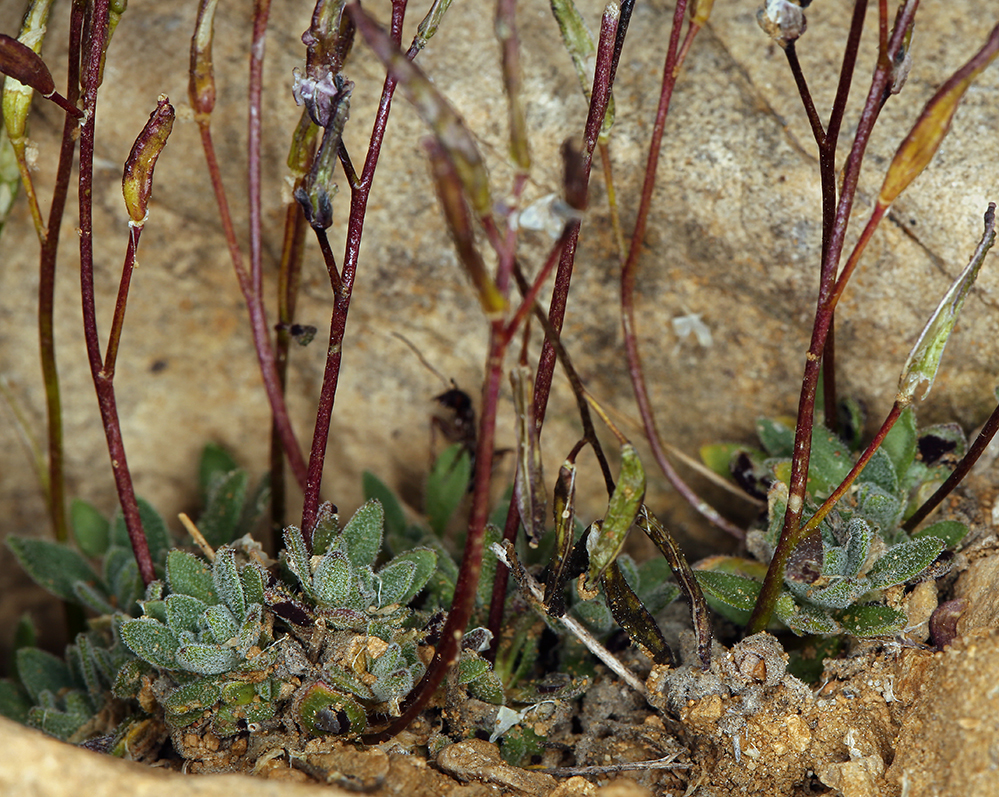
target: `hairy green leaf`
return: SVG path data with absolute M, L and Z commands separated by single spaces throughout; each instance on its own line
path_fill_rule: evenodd
M 45 539 L 10 536 L 7 539 L 7 545 L 23 568 L 34 581 L 47 590 L 66 601 L 75 602 L 74 584 L 79 581 L 91 584 L 98 583 L 97 575 L 81 555 L 68 547 Z
M 923 572 L 939 555 L 945 547 L 944 541 L 936 537 L 922 537 L 898 544 L 887 551 L 871 568 L 867 577 L 875 588 L 885 588 L 908 581 Z
M 342 536 L 346 544 L 346 553 L 354 568 L 365 565 L 372 566 L 377 558 L 381 548 L 384 520 L 384 512 L 379 501 L 369 501 L 360 507 L 343 529 Z
M 142 618 L 126 621 L 121 628 L 121 639 L 136 655 L 154 665 L 168 669 L 178 669 L 176 654 L 179 643 L 177 636 L 167 627 L 155 620 Z
M 166 570 L 167 582 L 172 593 L 186 595 L 199 599 L 209 606 L 217 603 L 219 599 L 213 584 L 212 572 L 210 566 L 202 559 L 188 552 L 175 549 L 168 552 Z
M 110 537 L 110 523 L 93 505 L 80 499 L 75 499 L 71 502 L 70 511 L 70 523 L 76 543 L 85 556 L 95 558 L 104 554 L 108 548 Z

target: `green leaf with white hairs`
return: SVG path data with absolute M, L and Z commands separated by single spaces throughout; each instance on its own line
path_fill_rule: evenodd
M 794 441 L 794 426 L 784 422 L 780 419 L 758 418 L 755 423 L 757 436 L 769 456 L 783 458 L 792 456 Z
M 854 606 L 835 615 L 838 622 L 847 633 L 858 637 L 883 636 L 896 634 L 904 628 L 906 623 L 906 616 L 904 612 L 885 605 L 876 604 Z
M 328 550 L 340 534 L 339 521 L 339 516 L 333 504 L 329 502 L 322 502 L 318 508 L 316 520 L 312 535 L 312 552 L 314 556 L 321 556 Z
M 444 536 L 449 521 L 467 494 L 468 486 L 471 475 L 471 462 L 468 452 L 462 444 L 458 443 L 445 448 L 433 463 L 426 483 L 424 511 L 431 529 L 440 537 Z
M 846 530 L 850 536 L 846 546 L 847 554 L 847 560 L 843 574 L 850 578 L 858 576 L 863 570 L 866 565 L 875 537 L 875 532 L 869 523 L 862 518 L 853 518 L 847 523 Z
M 399 597 L 396 602 L 406 605 L 425 587 L 437 568 L 438 554 L 429 548 L 418 548 L 411 551 L 401 554 L 393 559 L 389 566 L 396 564 L 397 562 L 410 563 L 414 566 L 413 577 L 408 587 Z
M 198 519 L 197 526 L 210 546 L 216 548 L 233 540 L 237 534 L 247 492 L 249 476 L 245 470 L 237 469 L 225 474 L 217 474 L 212 478 L 207 495 L 206 506 Z
M 236 651 L 241 658 L 245 658 L 250 649 L 259 641 L 263 626 L 262 605 L 255 603 L 250 605 L 238 633 Z
M 75 602 L 74 584 L 79 581 L 91 584 L 98 584 L 98 576 L 81 555 L 68 547 L 45 539 L 10 536 L 7 539 L 7 545 L 23 568 L 34 581 L 47 590 L 66 601 Z
M 199 474 L 198 479 L 203 503 L 207 504 L 209 500 L 209 493 L 214 483 L 219 479 L 230 473 L 239 469 L 238 464 L 228 451 L 218 444 L 210 443 L 203 448 L 199 462 Z
M 994 205 L 986 215 L 986 230 L 968 265 L 950 287 L 924 328 L 908 357 L 901 376 L 896 400 L 904 407 L 916 399 L 925 399 L 931 390 L 943 353 L 968 294 L 977 277 L 985 257 L 995 240 Z
M 143 498 L 137 497 L 137 503 L 140 517 L 153 563 L 160 564 L 167 552 L 173 545 L 165 522 L 162 517 L 150 503 Z M 115 513 L 111 523 L 110 541 L 112 546 L 119 546 L 131 551 L 131 544 L 123 515 L 119 507 Z
M 353 576 L 353 570 L 346 554 L 335 550 L 327 553 L 320 561 L 313 576 L 314 594 L 318 603 L 331 607 L 341 607 L 346 605 L 351 591 Z
M 293 524 L 284 529 L 283 536 L 285 547 L 284 555 L 288 566 L 291 571 L 297 578 L 303 590 L 308 597 L 314 597 L 312 573 L 309 553 L 301 530 Z
M 235 559 L 235 550 L 227 545 L 216 551 L 212 573 L 215 590 L 221 600 L 231 611 L 237 617 L 242 618 L 246 611 L 246 602 Z
M 362 505 L 343 529 L 342 536 L 345 542 L 347 556 L 354 567 L 365 565 L 373 565 L 381 549 L 382 537 L 384 525 L 384 512 L 380 503 L 374 500 Z
M 176 653 L 180 643 L 176 635 L 162 623 L 149 619 L 141 618 L 127 621 L 121 627 L 121 638 L 128 648 L 139 657 L 156 666 L 168 669 L 178 669 Z
M 188 552 L 175 549 L 170 551 L 167 557 L 166 574 L 171 593 L 187 595 L 199 599 L 209 606 L 218 602 L 218 596 L 213 584 L 212 571 L 210 565 L 202 559 Z
M 875 562 L 868 573 L 868 577 L 873 587 L 881 589 L 903 583 L 921 574 L 939 555 L 945 547 L 943 541 L 935 537 L 922 537 L 901 543 L 891 548 Z
M 376 576 L 377 590 L 377 606 L 381 608 L 401 603 L 402 598 L 408 593 L 416 571 L 416 565 L 409 561 L 398 561 L 394 560 L 379 571 Z
M 75 499 L 71 502 L 70 511 L 70 523 L 75 541 L 84 555 L 93 558 L 103 555 L 107 550 L 110 539 L 110 523 L 93 505 L 80 499 Z
M 914 533 L 912 537 L 916 539 L 933 537 L 941 540 L 947 549 L 953 549 L 962 541 L 969 531 L 969 527 L 960 521 L 944 520 L 926 527 Z
M 202 711 L 213 707 L 221 698 L 221 686 L 218 679 L 206 678 L 201 678 L 181 686 L 172 692 L 161 702 L 168 717 L 186 714 L 196 711 Z
M 18 678 L 36 703 L 41 693 L 47 691 L 53 694 L 76 686 L 69 666 L 65 661 L 45 651 L 35 648 L 21 648 L 16 655 L 16 662 Z
M 177 649 L 176 656 L 177 663 L 181 668 L 190 672 L 206 675 L 218 675 L 233 670 L 238 663 L 238 656 L 234 649 L 223 645 L 196 643 L 182 645 Z
M 26 724 L 29 712 L 33 705 L 31 698 L 21 686 L 8 679 L 0 680 L 0 715 L 21 724 Z
M 817 607 L 799 604 L 794 602 L 789 594 L 785 593 L 780 596 L 777 602 L 774 613 L 777 619 L 799 635 L 815 634 L 822 635 L 837 634 L 842 632 L 842 627 L 825 612 Z
M 207 637 L 208 641 L 219 645 L 228 646 L 231 641 L 236 639 L 240 629 L 238 621 L 228 607 L 220 604 L 207 608 L 203 615 L 203 638 Z
M 264 604 L 264 574 L 259 566 L 252 562 L 243 566 L 239 571 L 239 576 L 242 584 L 244 596 L 248 605 L 255 603 L 260 604 Z
M 168 626 L 174 633 L 179 635 L 185 631 L 196 634 L 200 629 L 200 621 L 208 607 L 207 603 L 188 595 L 174 594 L 168 596 L 165 600 L 166 613 Z

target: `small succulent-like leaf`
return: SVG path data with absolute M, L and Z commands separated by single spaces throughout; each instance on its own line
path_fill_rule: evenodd
M 235 550 L 228 546 L 223 546 L 216 553 L 212 571 L 213 583 L 216 592 L 221 600 L 229 609 L 235 617 L 243 618 L 246 611 L 246 599 L 244 594 L 241 580 L 239 576 L 235 559 Z
M 7 539 L 7 546 L 14 554 L 21 566 L 36 583 L 64 600 L 75 601 L 74 584 L 79 581 L 96 585 L 98 581 L 97 575 L 81 555 L 68 547 L 45 539 L 10 536 Z
M 321 560 L 313 576 L 314 592 L 318 602 L 327 606 L 336 607 L 346 606 L 352 588 L 353 572 L 350 562 L 346 554 L 335 550 L 327 553 Z
M 837 546 L 832 546 L 824 543 L 824 549 L 822 567 L 822 576 L 828 578 L 841 577 L 845 574 L 848 558 L 847 552 L 845 547 Z
M 369 687 L 355 673 L 327 662 L 322 669 L 324 679 L 331 687 L 342 692 L 351 693 L 363 699 L 375 699 Z
M 116 674 L 112 687 L 112 694 L 116 697 L 124 700 L 137 698 L 146 677 L 153 675 L 153 668 L 149 663 L 141 659 L 131 658 L 123 663 Z
M 203 622 L 202 627 L 207 633 L 207 641 L 222 645 L 229 645 L 237 636 L 239 632 L 239 623 L 227 606 L 220 604 L 206 608 L 202 618 Z
M 463 650 L 458 666 L 457 675 L 457 680 L 458 684 L 467 684 L 477 679 L 490 669 L 489 662 L 481 657 L 476 653 L 470 650 Z
M 74 499 L 71 504 L 70 511 L 70 523 L 76 543 L 85 556 L 95 558 L 104 554 L 108 548 L 110 536 L 110 523 L 93 505 L 80 499 Z
M 408 594 L 416 569 L 415 563 L 403 560 L 399 561 L 393 560 L 376 574 L 377 592 L 377 600 L 376 605 L 380 608 L 400 603 L 403 596 Z
M 369 471 L 365 471 L 362 476 L 362 484 L 364 496 L 366 501 L 376 500 L 383 506 L 385 531 L 387 537 L 394 537 L 405 533 L 406 527 L 405 513 L 398 499 L 389 487 Z
M 874 454 L 856 480 L 857 485 L 866 484 L 871 484 L 891 495 L 897 494 L 899 489 L 899 481 L 890 455 L 881 447 Z
M 905 483 L 905 476 L 916 457 L 917 445 L 917 430 L 915 416 L 911 408 L 906 408 L 901 413 L 898 419 L 885 437 L 879 450 L 887 453 L 891 460 L 900 483 Z
M 854 606 L 835 615 L 836 619 L 845 631 L 854 636 L 860 637 L 889 635 L 897 633 L 906 625 L 906 613 L 888 606 L 876 604 Z
M 695 570 L 694 574 L 697 581 L 707 598 L 730 607 L 740 613 L 738 622 L 746 623 L 754 607 L 763 583 L 750 578 L 730 573 L 702 570 Z M 726 612 L 727 618 L 732 616 Z
M 377 699 L 389 702 L 390 714 L 398 713 L 398 702 L 412 691 L 415 684 L 415 676 L 408 667 L 401 667 L 378 677 L 376 681 L 371 688 Z
M 198 519 L 197 526 L 210 546 L 217 548 L 231 541 L 235 538 L 242 512 L 249 478 L 245 470 L 238 469 L 225 474 L 218 474 L 213 477 L 209 488 L 205 507 Z
M 19 685 L 8 679 L 2 679 L 0 683 L 0 715 L 21 724 L 26 724 L 29 712 L 33 704 L 29 694 Z
M 867 576 L 874 588 L 884 588 L 903 583 L 919 575 L 936 559 L 945 547 L 944 541 L 936 537 L 923 537 L 900 543 L 891 548 L 874 563 Z
M 305 733 L 318 736 L 327 735 L 337 735 L 362 732 L 366 726 L 366 714 L 356 700 L 320 681 L 307 688 L 297 702 L 295 710 L 297 722 Z
M 239 570 L 239 574 L 245 599 L 248 605 L 256 603 L 263 604 L 265 600 L 264 595 L 264 574 L 259 566 L 252 562 L 245 565 Z
M 172 593 L 186 595 L 199 599 L 209 606 L 218 603 L 218 596 L 213 585 L 212 571 L 209 565 L 202 559 L 190 553 L 174 549 L 168 552 L 166 570 L 167 582 Z
M 309 552 L 300 529 L 293 525 L 284 528 L 283 537 L 285 545 L 285 556 L 288 567 L 297 578 L 303 590 L 307 596 L 313 597 L 313 582 Z
M 216 480 L 240 468 L 228 451 L 216 443 L 208 443 L 203 449 L 200 457 L 199 464 L 198 480 L 203 504 L 207 504 L 209 499 L 209 493 Z
M 504 705 L 506 698 L 501 678 L 492 669 L 488 669 L 468 685 L 468 691 L 471 696 L 493 705 Z
M 589 629 L 596 634 L 601 635 L 610 631 L 614 624 L 613 616 L 610 610 L 601 599 L 577 602 L 572 608 L 572 613 Z
M 449 521 L 466 495 L 471 474 L 471 461 L 464 445 L 457 443 L 443 450 L 434 462 L 426 483 L 424 511 L 431 529 L 440 537 L 444 535 Z
M 794 440 L 794 422 L 786 423 L 781 419 L 758 418 L 756 422 L 756 432 L 759 439 L 764 448 L 771 457 L 780 458 L 792 457 Z
M 847 559 L 843 575 L 851 578 L 861 574 L 866 565 L 871 548 L 875 537 L 875 533 L 870 524 L 861 518 L 853 518 L 847 524 L 846 529 L 849 535 L 849 539 L 846 546 L 847 550 Z
M 255 603 L 250 605 L 238 633 L 236 649 L 239 656 L 245 658 L 250 649 L 258 642 L 262 631 L 262 605 Z
M 113 595 L 117 598 L 120 607 L 127 608 L 142 597 L 143 589 L 136 562 L 131 548 L 112 545 L 104 556 L 103 565 L 103 571 L 104 580 Z
M 216 675 L 231 671 L 235 668 L 238 662 L 237 654 L 232 648 L 220 645 L 197 643 L 190 643 L 179 646 L 176 652 L 176 661 L 180 668 L 188 671 L 205 675 Z
M 147 541 L 151 557 L 154 563 L 159 564 L 163 562 L 163 558 L 172 546 L 170 535 L 165 522 L 162 517 L 150 503 L 139 496 L 137 502 L 140 517 Z M 131 544 L 123 515 L 119 507 L 115 513 L 111 523 L 111 545 L 121 547 L 131 552 Z
M 191 596 L 182 594 L 174 594 L 168 596 L 165 601 L 167 624 L 174 633 L 178 635 L 185 631 L 197 633 L 199 629 L 199 622 L 209 605 L 200 600 Z
M 813 498 L 824 499 L 846 478 L 853 466 L 853 460 L 849 450 L 836 436 L 829 433 L 824 427 L 816 426 L 813 431 L 811 452 L 809 463 L 808 492 Z
M 121 636 L 123 641 L 133 653 L 152 664 L 168 669 L 178 669 L 176 654 L 180 642 L 175 634 L 166 626 L 155 620 L 141 618 L 127 621 L 121 626 Z
M 312 552 L 314 556 L 324 555 L 340 534 L 339 521 L 339 516 L 335 506 L 329 502 L 322 502 L 318 508 L 315 525 L 312 534 Z
M 360 507 L 343 529 L 342 536 L 346 544 L 346 553 L 351 563 L 355 568 L 365 565 L 372 566 L 380 553 L 384 523 L 384 512 L 379 501 L 369 501 Z
M 16 658 L 18 678 L 35 702 L 38 702 L 40 694 L 46 690 L 57 695 L 60 691 L 76 687 L 69 665 L 61 659 L 45 651 L 35 648 L 23 648 L 17 651 Z
M 882 537 L 888 541 L 892 541 L 893 535 L 901 519 L 904 508 L 902 501 L 896 493 L 889 493 L 875 484 L 864 484 L 859 486 L 856 493 L 857 513 L 880 531 Z
M 67 659 L 71 664 L 79 679 L 85 686 L 89 694 L 94 698 L 98 698 L 104 691 L 104 684 L 93 640 L 86 633 L 79 633 L 76 638 L 76 644 L 67 647 Z M 73 655 L 69 655 L 71 649 Z
M 164 699 L 162 704 L 167 715 L 182 715 L 197 711 L 202 711 L 210 708 L 220 701 L 222 694 L 221 684 L 218 679 L 210 678 L 199 678 L 174 690 Z
M 437 568 L 438 556 L 434 551 L 428 548 L 418 548 L 395 557 L 389 565 L 378 574 L 384 578 L 384 570 L 398 562 L 411 563 L 414 567 L 412 579 L 407 589 L 395 600 L 390 602 L 398 603 L 405 606 L 425 587 Z M 383 596 L 385 594 L 383 584 Z
M 68 741 L 92 715 L 92 709 L 88 711 L 61 711 L 57 709 L 39 707 L 30 708 L 27 721 L 29 726 L 36 728 L 49 735 L 64 741 Z
M 823 610 L 813 606 L 804 605 L 794 602 L 789 594 L 785 593 L 780 596 L 777 602 L 774 613 L 777 619 L 797 634 L 802 635 L 812 634 L 823 635 L 842 633 L 842 627 Z
M 962 541 L 969 531 L 969 527 L 960 521 L 944 520 L 926 527 L 914 533 L 912 537 L 916 539 L 927 537 L 933 537 L 941 540 L 947 549 L 953 549 Z
M 621 551 L 628 533 L 634 523 L 644 499 L 646 483 L 645 471 L 637 452 L 629 442 L 621 446 L 621 469 L 617 483 L 608 503 L 607 510 L 598 533 L 591 532 L 587 544 L 589 563 L 587 575 L 587 588 L 592 589 Z
M 115 612 L 116 608 L 110 601 L 109 597 L 103 589 L 99 586 L 77 580 L 73 587 L 76 602 L 99 615 L 109 615 Z M 131 611 L 130 607 L 125 607 L 126 611 Z

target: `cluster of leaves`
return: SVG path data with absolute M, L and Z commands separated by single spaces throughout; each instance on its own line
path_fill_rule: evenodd
M 847 494 L 819 524 L 817 532 L 800 546 L 787 569 L 774 614 L 780 624 L 799 634 L 848 634 L 861 637 L 893 634 L 904 628 L 906 617 L 899 605 L 900 592 L 891 589 L 929 574 L 940 575 L 948 549 L 958 545 L 969 529 L 958 521 L 940 521 L 911 534 L 902 528 L 905 521 L 948 476 L 953 462 L 964 454 L 966 439 L 957 425 L 936 426 L 918 431 L 912 409 L 906 409 Z M 697 577 L 710 603 L 723 615 L 744 625 L 760 593 L 762 580 L 779 538 L 788 500 L 788 484 L 794 437 L 793 424 L 763 419 L 756 424 L 762 450 L 733 445 L 707 446 L 701 453 L 707 465 L 731 477 L 749 493 L 767 501 L 767 527 L 749 532 L 746 547 L 757 559 L 717 556 L 698 563 Z M 811 515 L 852 470 L 857 439 L 845 442 L 819 427 L 814 430 L 804 516 Z M 847 428 L 861 428 L 857 422 Z
M 392 715 L 423 674 L 441 621 L 439 608 L 451 599 L 458 571 L 439 535 L 464 497 L 469 468 L 467 459 L 450 450 L 435 466 L 429 484 L 435 532 L 407 522 L 401 506 L 386 486 L 372 476 L 364 477 L 369 499 L 342 528 L 333 505 L 322 505 L 309 552 L 301 530 L 291 525 L 283 532 L 284 548 L 278 561 L 270 560 L 249 535 L 267 501 L 267 482 L 249 492 L 247 474 L 222 450 L 210 445 L 202 455 L 200 479 L 205 508 L 198 521 L 209 559 L 171 546 L 165 523 L 146 502 L 140 503 L 159 578 L 143 591 L 121 516 L 108 523 L 94 508 L 78 501 L 73 508 L 76 548 L 33 538 L 9 537 L 8 544 L 30 575 L 60 598 L 98 614 L 66 650 L 66 661 L 33 647 L 29 632 L 18 649 L 16 678 L 0 682 L 0 713 L 66 740 L 117 732 L 119 752 L 141 716 L 151 717 L 178 742 L 185 729 L 206 727 L 221 738 L 252 728 L 270 727 L 311 736 L 363 733 L 372 714 Z M 454 685 L 487 702 L 505 703 L 503 684 L 480 653 L 490 645 L 490 633 L 481 628 L 467 634 Z M 397 554 L 381 562 L 389 541 Z M 424 592 L 420 611 L 409 605 Z

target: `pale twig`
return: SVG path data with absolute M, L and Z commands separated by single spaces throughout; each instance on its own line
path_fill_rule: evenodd
M 200 548 L 210 562 L 214 562 L 215 556 L 215 552 L 198 528 L 185 512 L 178 515 L 181 522 L 199 548 Z
M 580 623 L 568 615 L 564 615 L 557 620 L 610 669 L 643 697 L 647 697 L 648 693 L 642 681 L 608 650 Z M 548 616 L 543 603 L 543 590 L 539 582 L 519 563 L 512 543 L 505 541 L 505 547 L 495 542 L 491 548 L 497 556 L 511 571 L 534 610 L 544 617 Z

